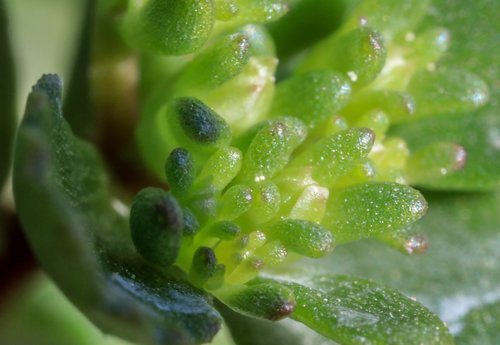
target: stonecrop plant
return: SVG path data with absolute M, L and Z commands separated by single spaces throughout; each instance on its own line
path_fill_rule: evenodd
M 453 48 L 454 35 L 434 17 L 432 1 L 365 0 L 361 1 L 269 0 L 89 0 L 86 26 L 72 79 L 63 98 L 63 82 L 56 74 L 44 74 L 31 89 L 15 145 L 13 184 L 17 213 L 38 261 L 68 298 L 102 331 L 139 344 L 198 344 L 211 342 L 224 321 L 236 344 L 302 343 L 271 336 L 273 327 L 278 330 L 295 325 L 263 322 L 290 318 L 319 333 L 326 344 L 455 344 L 446 323 L 417 300 L 380 283 L 351 275 L 320 272 L 315 265 L 349 242 L 372 239 L 407 255 L 424 254 L 430 244 L 419 222 L 429 207 L 421 191 L 493 191 L 499 187 L 499 116 L 468 116 L 495 105 L 499 76 L 469 67 L 458 59 L 442 61 Z M 258 340 L 240 328 L 247 321 L 249 333 L 271 332 Z

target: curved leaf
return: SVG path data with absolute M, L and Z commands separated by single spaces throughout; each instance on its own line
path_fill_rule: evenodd
M 29 241 L 42 265 L 68 297 L 95 323 L 105 331 L 145 344 L 162 344 L 168 342 L 179 344 L 194 344 L 210 341 L 220 326 L 220 316 L 210 305 L 210 298 L 183 281 L 179 273 L 173 270 L 159 269 L 144 262 L 133 248 L 126 218 L 112 208 L 120 202 L 111 198 L 107 188 L 107 180 L 99 158 L 93 148 L 73 136 L 61 113 L 61 81 L 56 75 L 43 76 L 34 88 L 28 99 L 26 113 L 18 133 L 15 153 L 14 176 L 14 192 L 19 215 Z

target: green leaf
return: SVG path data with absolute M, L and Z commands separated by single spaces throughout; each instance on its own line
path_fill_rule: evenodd
M 43 76 L 29 96 L 25 116 L 19 130 L 15 154 L 14 177 L 14 192 L 19 215 L 29 241 L 40 263 L 74 304 L 88 317 L 103 330 L 129 340 L 147 344 L 160 344 L 168 340 L 181 344 L 195 344 L 209 341 L 220 327 L 219 314 L 210 307 L 210 298 L 183 281 L 178 271 L 157 268 L 148 264 L 139 257 L 133 246 L 126 219 L 115 211 L 112 206 L 120 203 L 108 193 L 107 179 L 98 156 L 93 148 L 74 137 L 62 116 L 60 107 L 61 83 L 57 76 Z
M 433 344 L 440 345 L 453 344 L 452 338 L 443 322 L 435 315 L 417 302 L 392 289 L 367 280 L 346 276 L 322 275 L 314 277 L 304 285 L 283 282 L 283 285 L 292 290 L 297 301 L 297 306 L 291 317 L 296 320 L 301 322 L 323 335 L 345 345 L 357 344 L 398 345 L 408 345 Z
M 11 164 L 12 148 L 12 144 L 14 137 L 16 120 L 15 101 L 16 103 L 15 90 L 14 60 L 13 60 L 8 32 L 9 28 L 8 24 L 7 15 L 4 7 L 4 1 L 0 1 L 0 93 L 0 192 L 2 191 L 4 182 L 9 172 Z

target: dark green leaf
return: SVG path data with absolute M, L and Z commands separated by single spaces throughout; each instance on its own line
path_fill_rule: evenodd
M 35 87 L 28 100 L 26 113 L 19 131 L 15 154 L 14 191 L 19 215 L 29 241 L 42 265 L 68 297 L 95 323 L 105 331 L 145 344 L 162 344 L 168 341 L 177 344 L 195 344 L 209 341 L 219 328 L 219 315 L 209 305 L 209 298 L 183 281 L 177 271 L 159 269 L 147 264 L 134 250 L 125 217 L 118 214 L 111 206 L 120 202 L 111 197 L 107 189 L 107 181 L 99 158 L 93 148 L 74 137 L 62 116 L 60 109 L 54 107 L 60 104 L 60 83 L 56 76 L 45 76 Z

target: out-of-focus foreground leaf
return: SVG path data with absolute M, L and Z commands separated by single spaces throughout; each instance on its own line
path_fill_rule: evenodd
M 125 216 L 121 215 L 112 208 L 120 205 L 118 200 L 111 198 L 107 188 L 107 179 L 98 156 L 93 148 L 73 136 L 61 113 L 61 81 L 56 75 L 46 75 L 36 84 L 28 99 L 25 116 L 19 129 L 15 152 L 14 173 L 14 191 L 18 212 L 29 241 L 39 261 L 70 300 L 103 330 L 127 339 L 146 344 L 162 344 L 169 341 L 179 344 L 194 344 L 210 341 L 220 326 L 220 318 L 217 312 L 211 308 L 209 298 L 183 281 L 178 272 L 159 269 L 144 262 L 133 248 Z
M 8 33 L 8 22 L 3 1 L 0 1 L 0 193 L 10 168 L 12 144 L 14 133 L 16 119 L 15 108 L 15 86 L 14 63 L 11 51 L 10 41 Z

